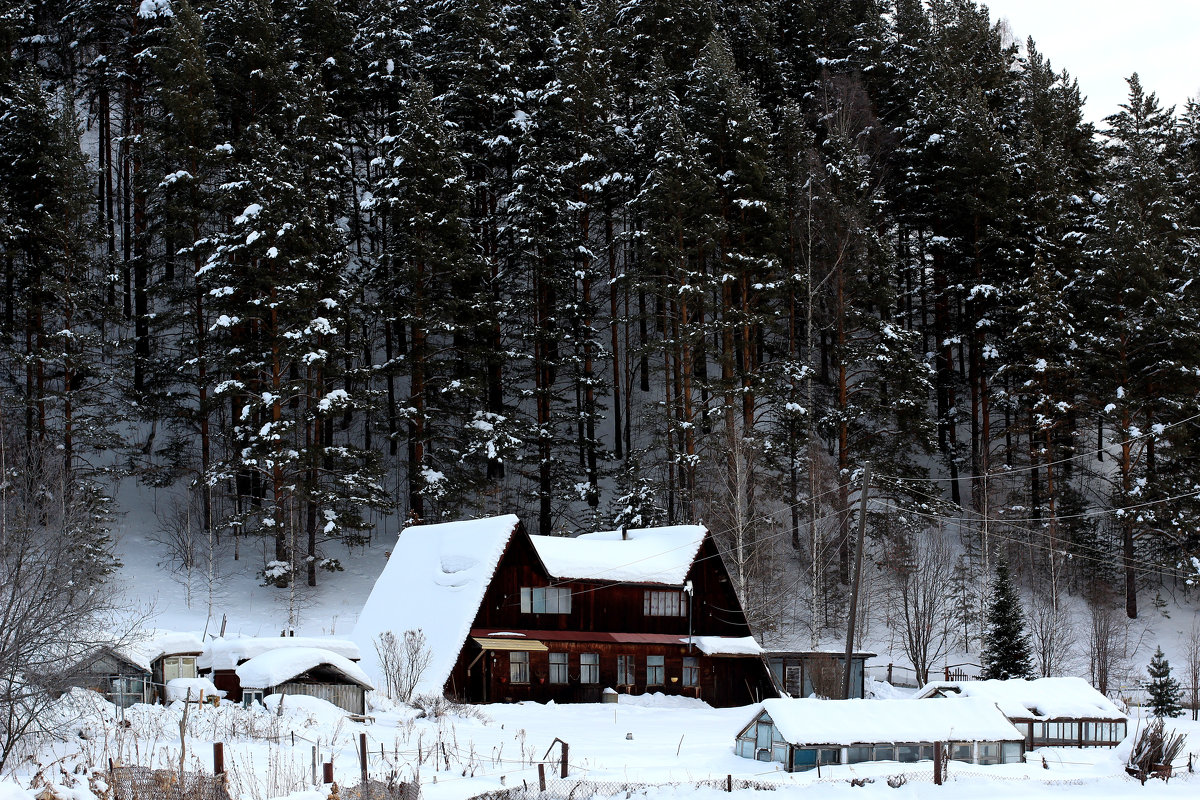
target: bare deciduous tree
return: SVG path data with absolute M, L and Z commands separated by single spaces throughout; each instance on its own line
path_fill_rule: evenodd
M 901 626 L 903 651 L 912 664 L 920 683 L 927 683 L 929 672 L 934 663 L 946 654 L 949 644 L 953 612 L 951 595 L 948 589 L 953 569 L 953 557 L 944 537 L 938 532 L 914 532 L 902 537 L 895 546 L 892 577 L 893 610 Z
M 67 469 L 61 453 L 28 440 L 0 437 L 0 463 L 5 467 L 0 479 L 0 773 L 9 761 L 58 732 L 71 721 L 50 711 L 58 696 L 87 673 L 99 650 L 122 643 L 119 632 L 130 628 L 104 578 L 113 563 L 106 550 L 93 493 Z
M 1090 673 L 1091 681 L 1101 693 L 1107 694 L 1110 680 L 1120 659 L 1120 649 L 1118 641 L 1120 635 L 1116 609 L 1111 595 L 1107 592 L 1099 592 L 1089 598 L 1089 636 L 1088 647 L 1090 655 Z
M 399 637 L 392 631 L 386 631 L 380 634 L 374 644 L 385 680 L 385 691 L 390 698 L 406 703 L 410 702 L 414 691 L 431 660 L 433 654 L 428 647 L 426 637 L 422 630 L 407 630 Z
M 1200 622 L 1194 622 L 1187 641 L 1186 658 L 1186 691 L 1193 721 L 1197 720 L 1200 715 Z
M 1033 657 L 1039 674 L 1043 677 L 1068 674 L 1077 641 L 1068 610 L 1062 602 L 1055 603 L 1053 594 L 1046 591 L 1038 591 L 1034 594 L 1028 618 Z

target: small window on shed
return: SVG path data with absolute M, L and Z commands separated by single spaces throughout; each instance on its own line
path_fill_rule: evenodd
M 1022 743 L 1012 742 L 1001 743 L 1001 764 L 1022 763 Z
M 258 690 L 244 689 L 242 695 L 242 703 L 244 707 L 248 708 L 256 704 L 263 705 L 264 693 L 262 690 Z
M 972 743 L 956 742 L 951 745 L 950 750 L 950 759 L 952 760 L 970 763 L 973 762 Z
M 895 748 L 890 745 L 877 745 L 874 750 L 874 761 L 895 761 Z
M 179 678 L 197 678 L 196 663 L 196 658 L 192 656 L 170 656 L 163 659 L 163 676 L 164 682 Z
M 982 765 L 992 765 L 1000 763 L 1000 748 L 999 743 L 981 742 L 978 746 L 978 763 Z
M 896 760 L 903 763 L 914 763 L 920 760 L 920 746 L 915 744 L 903 744 L 896 747 Z

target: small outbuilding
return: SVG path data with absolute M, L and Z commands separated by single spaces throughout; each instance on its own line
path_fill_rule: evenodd
M 296 647 L 271 650 L 252 657 L 236 668 L 244 703 L 262 700 L 266 695 L 275 694 L 312 696 L 325 700 L 353 714 L 364 715 L 366 711 L 365 693 L 373 688 L 366 675 L 359 666 L 347 658 L 329 650 L 310 647 Z
M 793 698 L 816 696 L 828 698 L 841 699 L 845 659 L 845 652 L 768 650 L 764 654 L 773 679 L 782 693 Z M 849 699 L 863 698 L 865 694 L 864 663 L 877 654 L 868 652 L 853 652 L 851 656 L 851 682 Z
M 154 693 L 160 702 L 171 702 L 174 698 L 168 690 L 168 685 L 173 681 L 193 681 L 198 679 L 197 661 L 204 649 L 201 634 L 182 632 L 160 631 L 151 636 L 142 648 L 145 652 L 151 668 Z
M 980 699 L 964 699 L 926 708 L 912 699 L 867 700 L 773 699 L 762 702 L 760 709 L 736 737 L 735 752 L 740 757 L 784 764 L 789 772 L 801 772 L 825 766 L 878 762 L 912 763 L 934 759 L 936 745 L 941 745 L 951 760 L 983 765 L 1021 762 L 1024 750 L 1024 737 L 994 704 Z
M 1128 717 L 1108 698 L 1095 689 L 1085 679 L 1074 677 L 1051 677 L 1028 680 L 1022 679 L 946 682 L 930 682 L 917 693 L 916 699 L 972 698 L 981 699 L 996 704 L 1024 736 L 1026 750 L 1041 747 L 1115 747 L 1126 737 Z
M 256 685 L 247 687 L 242 680 L 243 672 L 239 667 L 276 651 L 301 654 L 291 656 L 283 655 L 260 661 L 261 669 L 271 668 L 270 676 L 279 676 L 286 671 L 281 665 L 293 663 L 309 663 L 312 659 L 312 651 L 319 651 L 329 657 L 329 663 L 337 668 L 349 663 L 358 672 L 352 676 L 368 689 L 372 686 L 355 664 L 360 658 L 359 648 L 351 641 L 319 637 L 230 637 L 205 641 L 203 651 L 195 662 L 201 677 L 208 677 L 230 702 L 254 702 L 307 670 L 315 671 L 297 682 L 316 687 L 327 675 L 336 687 L 343 685 L 348 672 L 344 669 L 329 672 L 319 669 L 320 663 L 312 663 L 289 675 L 283 675 L 276 681 L 263 683 L 260 671 L 245 671 L 245 675 L 254 675 Z M 315 694 L 356 714 L 364 703 L 351 699 L 344 705 L 313 690 L 305 691 L 297 689 L 291 693 Z M 351 695 L 360 690 L 348 690 Z
M 98 692 L 119 708 L 127 708 L 133 704 L 150 702 L 152 698 L 150 667 L 135 648 L 104 646 L 99 648 L 79 665 L 75 671 L 73 683 L 79 687 Z

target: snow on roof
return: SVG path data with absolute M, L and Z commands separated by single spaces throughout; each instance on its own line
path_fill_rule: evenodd
M 1127 716 L 1111 701 L 1080 677 L 1052 677 L 1050 678 L 947 682 L 942 681 L 929 683 L 917 693 L 916 698 L 924 699 L 957 693 L 961 697 L 981 698 L 997 704 L 1009 718 L 1126 720 Z
M 703 653 L 707 655 L 746 655 L 761 656 L 763 651 L 760 645 L 752 636 L 743 637 L 695 636 L 690 640 L 693 645 Z M 690 641 L 685 637 L 680 640 L 685 643 Z
M 857 744 L 896 742 L 900 743 L 970 741 L 1021 741 L 1024 737 L 992 702 L 975 698 L 960 698 L 936 704 L 916 705 L 917 701 L 908 699 L 870 700 L 774 699 L 763 701 L 762 707 L 785 740 L 794 745 L 823 745 L 846 746 Z
M 343 656 L 329 650 L 313 647 L 297 647 L 270 650 L 257 655 L 237 667 L 236 673 L 243 688 L 256 689 L 265 689 L 278 686 L 318 666 L 330 666 L 351 681 L 367 689 L 373 689 L 371 682 L 359 666 Z
M 205 648 L 200 634 L 194 632 L 154 631 L 142 647 L 150 662 L 164 656 L 186 654 L 200 654 Z
M 685 525 L 642 529 L 628 529 L 623 539 L 621 531 L 607 531 L 582 534 L 575 537 L 531 536 L 535 548 L 551 576 L 562 579 L 620 581 L 636 583 L 683 584 L 707 532 L 703 526 Z
M 354 641 L 317 637 L 241 637 L 209 640 L 197 660 L 197 667 L 201 670 L 225 670 L 234 669 L 240 664 L 261 654 L 280 649 L 317 648 L 335 653 L 343 658 L 356 660 L 362 657 L 358 646 Z
M 422 630 L 431 659 L 415 687 L 415 694 L 440 694 L 466 640 L 482 600 L 510 538 L 520 523 L 515 514 L 496 517 L 406 528 L 400 535 L 388 562 L 374 586 L 359 617 L 352 636 L 365 655 L 364 665 L 372 675 L 380 674 L 374 643 L 379 635 L 390 630 L 398 636 L 409 630 Z

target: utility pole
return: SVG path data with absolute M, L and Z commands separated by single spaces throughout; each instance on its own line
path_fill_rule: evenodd
M 858 536 L 856 544 L 854 573 L 852 580 L 852 589 L 847 632 L 842 691 L 843 699 L 850 699 L 853 645 L 861 580 L 861 573 L 866 523 L 866 514 L 871 468 L 870 462 L 865 462 L 863 466 L 862 483 L 860 491 L 860 511 Z

